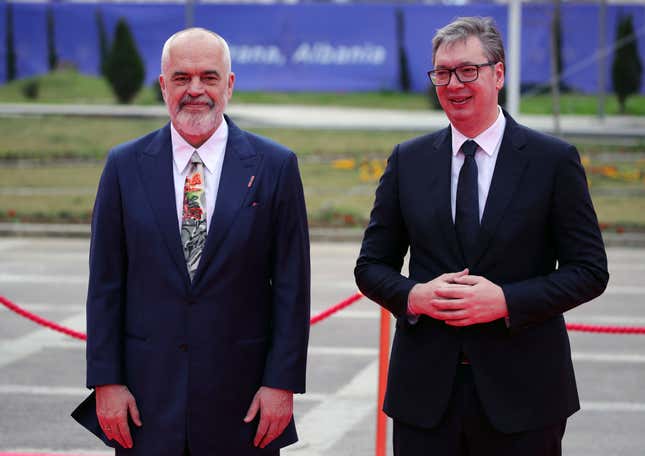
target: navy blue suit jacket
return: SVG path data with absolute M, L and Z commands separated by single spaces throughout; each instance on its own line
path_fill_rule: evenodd
M 423 315 L 415 325 L 406 318 L 408 293 L 416 283 L 430 281 L 443 273 L 461 271 L 467 265 L 460 252 L 451 213 L 450 190 L 451 162 L 451 133 L 450 128 L 400 144 L 394 149 L 376 192 L 376 198 L 355 270 L 357 284 L 364 294 L 389 310 L 397 317 L 384 410 L 393 418 L 428 429 L 438 423 L 447 407 L 461 349 L 470 360 L 478 393 L 488 416 L 494 426 L 504 432 L 517 432 L 557 423 L 579 409 L 579 404 L 563 312 L 599 295 L 606 286 L 608 279 L 606 254 L 578 153 L 573 146 L 519 125 L 506 113 L 507 121 L 477 241 L 478 251 L 469 273 L 482 276 L 503 287 L 510 318 L 510 327 L 503 319 L 458 329 Z M 409 277 L 401 275 L 402 259 L 410 248 Z
M 256 391 L 261 385 L 300 392 L 305 391 L 305 370 L 309 327 L 310 275 L 308 228 L 302 187 L 295 155 L 277 143 L 241 130 L 228 117 L 229 133 L 215 208 L 201 262 L 191 285 L 183 255 L 175 203 L 170 125 L 111 150 L 101 179 L 93 212 L 89 286 L 87 302 L 87 386 L 126 384 L 138 403 L 144 427 L 133 429 L 134 448 L 122 454 L 154 456 L 181 454 L 188 438 L 194 455 L 249 455 L 262 454 L 251 446 L 258 422 L 243 424 L 243 419 Z M 113 447 L 99 429 L 92 396 L 74 412 L 74 417 Z M 297 441 L 293 420 L 282 435 L 269 446 L 277 448 Z

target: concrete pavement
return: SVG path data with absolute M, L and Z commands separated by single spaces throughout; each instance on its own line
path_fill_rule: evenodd
M 84 343 L 37 326 L 0 306 L 0 452 L 39 453 L 66 455 L 110 455 L 105 446 L 74 422 L 68 415 L 87 393 L 84 387 Z M 311 328 L 306 395 L 297 395 L 294 408 L 301 442 L 283 451 L 285 456 L 374 456 L 379 326 L 379 307 L 367 299 L 363 299 Z M 645 336 L 571 332 L 570 339 L 583 409 L 568 421 L 563 453 L 568 456 L 642 456 L 645 443 L 642 423 L 645 418 L 645 390 L 642 385 L 645 372 Z M 0 293 L 30 311 L 79 331 L 85 331 L 88 239 L 4 239 L 0 237 Z M 567 313 L 567 322 L 604 325 L 645 325 L 643 249 L 609 248 L 608 252 L 611 277 L 608 289 L 602 296 Z M 359 248 L 359 243 L 314 243 L 312 247 L 312 314 L 316 314 L 356 292 L 352 271 Z

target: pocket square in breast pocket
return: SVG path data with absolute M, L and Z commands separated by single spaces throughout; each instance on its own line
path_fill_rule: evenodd
M 255 208 L 260 206 L 260 202 L 256 201 L 254 201 L 248 206 L 251 207 Z

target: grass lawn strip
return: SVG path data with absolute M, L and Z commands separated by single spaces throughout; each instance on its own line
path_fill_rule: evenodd
M 105 80 L 97 77 L 82 75 L 71 69 L 62 69 L 48 74 L 16 81 L 0 86 L 0 101 L 7 102 L 70 103 L 109 104 L 116 103 Z M 426 93 L 379 92 L 246 92 L 236 91 L 233 97 L 233 103 L 288 104 L 334 106 L 419 110 L 430 109 L 429 97 Z M 560 113 L 564 114 L 595 115 L 598 111 L 597 99 L 593 94 L 561 93 Z M 550 94 L 521 96 L 520 112 L 526 114 L 552 114 L 552 103 Z M 161 103 L 156 85 L 144 87 L 136 97 L 133 103 L 145 105 Z M 626 108 L 627 114 L 636 115 L 645 115 L 645 95 L 628 97 Z M 615 96 L 608 94 L 606 99 L 605 114 L 610 115 L 618 113 L 618 103 Z M 38 97 L 30 99 L 23 92 L 26 85 L 35 82 L 38 86 Z

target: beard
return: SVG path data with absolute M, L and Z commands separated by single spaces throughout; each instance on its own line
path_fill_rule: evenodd
M 175 117 L 175 121 L 179 130 L 188 135 L 193 136 L 200 136 L 205 135 L 211 132 L 217 123 L 218 113 L 215 102 L 207 96 L 193 97 L 186 95 L 181 100 Z M 201 103 L 209 106 L 208 112 L 192 112 L 184 110 L 183 107 L 190 103 Z

